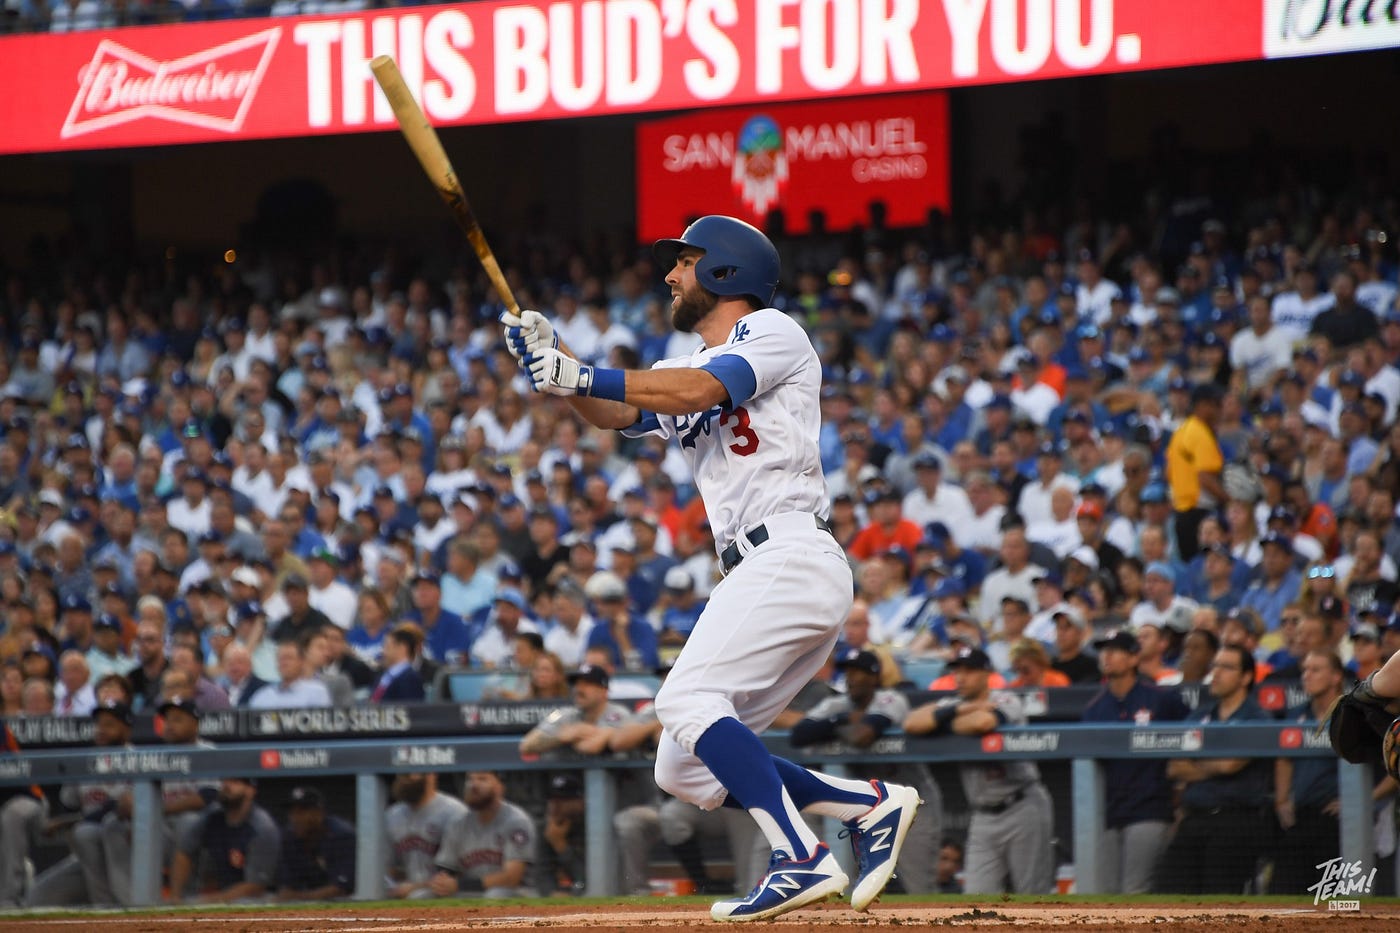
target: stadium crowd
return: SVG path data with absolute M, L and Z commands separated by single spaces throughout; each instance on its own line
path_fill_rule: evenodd
M 492 292 L 464 271 L 434 279 L 397 261 L 300 266 L 243 258 L 208 275 L 164 276 L 155 267 L 84 276 L 77 267 L 11 274 L 0 297 L 0 716 L 94 716 L 129 723 L 133 711 L 291 708 L 432 699 L 440 672 L 466 668 L 497 673 L 496 697 L 579 703 L 579 687 L 659 672 L 683 645 L 719 575 L 714 539 L 677 451 L 582 428 L 559 400 L 533 394 L 502 343 Z M 1154 705 L 1130 691 L 1197 681 L 1219 702 L 1159 718 L 1267 715 L 1248 696 L 1263 680 L 1300 681 L 1310 700 L 1289 716 L 1314 717 L 1348 676 L 1366 676 L 1399 646 L 1400 357 L 1394 203 L 1298 205 L 1288 199 L 1226 222 L 1204 206 L 1173 220 L 1179 245 L 1128 227 L 1083 222 L 1046 230 L 1032 215 L 1022 224 L 954 239 L 941 229 L 780 241 L 787 270 L 779 305 L 807 327 L 825 371 L 820 449 L 831 496 L 831 528 L 857 567 L 858 599 L 828 683 L 782 724 L 802 724 L 804 713 L 878 658 L 878 687 L 908 686 L 971 692 L 1008 686 L 1105 685 L 1091 717 L 1113 721 Z M 1224 879 L 1238 891 L 1254 869 L 1187 878 L 1214 832 L 1241 826 L 1310 832 L 1305 845 L 1336 844 L 1336 771 L 1179 763 L 1116 790 L 1152 798 L 1116 800 L 1125 848 L 1138 845 L 1154 853 L 1138 884 L 1192 890 Z M 521 304 L 546 310 L 563 340 L 583 358 L 631 368 L 690 352 L 699 338 L 671 331 L 661 275 L 645 252 L 537 243 L 510 274 Z M 226 811 L 251 812 L 252 786 L 188 789 L 186 806 L 201 814 L 217 797 Z M 226 824 L 171 822 L 172 851 L 193 852 Z M 66 803 L 101 826 L 121 805 L 98 793 Z M 497 819 L 513 818 L 489 776 L 467 782 Z M 595 726 L 552 739 L 602 752 L 616 738 Z M 884 725 L 938 731 L 937 711 L 902 708 L 908 719 Z M 568 850 L 568 820 L 559 816 L 542 834 L 557 855 Z M 1131 842 L 1130 824 L 1147 812 L 1162 827 L 1148 842 Z M 1175 804 L 1187 815 L 1157 873 Z M 258 858 L 260 889 L 274 888 L 273 856 Z M 482 887 L 521 890 L 513 873 Z M 433 873 L 413 890 L 447 892 Z M 900 667 L 937 674 L 909 685 Z M 322 812 L 319 793 L 292 808 Z

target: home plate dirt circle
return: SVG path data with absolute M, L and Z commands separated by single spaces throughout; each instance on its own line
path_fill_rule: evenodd
M 729 928 L 710 920 L 707 908 L 691 904 L 657 904 L 502 906 L 433 907 L 405 905 L 385 909 L 382 905 L 357 911 L 353 904 L 339 905 L 318 911 L 274 906 L 217 912 L 106 913 L 83 918 L 10 915 L 0 919 L 4 933 L 56 933 L 84 926 L 100 926 L 103 933 L 165 933 L 178 930 L 225 933 L 403 933 L 530 928 L 559 932 L 646 928 L 653 931 Z M 1087 903 L 923 905 L 908 903 L 879 906 L 862 916 L 839 904 L 798 911 L 771 921 L 741 924 L 741 929 L 779 929 L 796 933 L 816 933 L 835 927 L 855 928 L 944 929 L 1055 931 L 1201 931 L 1312 931 L 1324 928 L 1329 933 L 1356 933 L 1400 924 L 1400 905 L 1392 903 L 1366 905 L 1357 913 L 1327 912 L 1300 898 L 1297 905 L 1208 904 L 1101 904 Z

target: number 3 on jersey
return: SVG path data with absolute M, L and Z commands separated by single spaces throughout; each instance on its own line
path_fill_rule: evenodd
M 760 441 L 758 436 L 751 427 L 749 414 L 744 407 L 740 406 L 731 410 L 725 411 L 720 420 L 720 426 L 724 427 L 733 421 L 732 433 L 737 442 L 729 445 L 729 450 L 739 456 L 749 456 L 757 451 Z

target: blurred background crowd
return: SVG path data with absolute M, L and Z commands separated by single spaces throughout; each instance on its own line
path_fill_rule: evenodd
M 115 268 L 62 244 L 38 244 L 5 278 L 0 328 L 0 716 L 130 716 L 135 713 L 451 700 L 453 675 L 480 672 L 485 698 L 581 704 L 578 681 L 643 699 L 683 644 L 720 576 L 710 527 L 677 451 L 584 428 L 560 400 L 534 395 L 501 342 L 499 301 L 474 268 L 417 266 L 399 254 L 346 243 L 311 262 L 268 251 L 193 270 L 162 257 Z M 1095 648 L 1131 654 L 1131 682 L 1202 683 L 1233 704 L 1266 679 L 1303 684 L 1305 719 L 1351 675 L 1367 675 L 1397 648 L 1400 338 L 1394 196 L 1322 193 L 1302 184 L 1228 204 L 1201 197 L 1135 222 L 1056 212 L 966 229 L 935 215 L 921 230 L 862 229 L 845 236 L 778 237 L 786 272 L 777 305 L 805 326 L 823 365 L 821 455 L 831 497 L 831 528 L 857 568 L 858 599 L 837 654 L 864 651 L 880 688 L 961 689 L 946 662 L 982 652 L 991 687 L 1097 685 L 1118 676 Z M 668 292 L 646 248 L 603 238 L 571 242 L 541 234 L 517 251 L 508 273 L 522 306 L 542 309 L 579 357 L 612 366 L 640 367 L 698 346 L 669 327 Z M 851 664 L 833 666 L 809 705 L 844 689 Z M 1253 771 L 1258 807 L 1292 801 Z M 1178 790 L 1203 778 L 1177 772 Z M 203 787 L 200 807 L 225 791 Z

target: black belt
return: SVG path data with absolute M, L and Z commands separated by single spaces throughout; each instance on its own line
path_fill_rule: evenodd
M 1025 799 L 1028 791 L 1023 787 L 996 804 L 979 806 L 975 807 L 978 812 L 988 814 L 999 814 Z
M 724 549 L 720 555 L 720 565 L 723 574 L 727 575 L 742 561 L 744 555 L 739 552 L 737 539 Z M 758 547 L 769 540 L 769 533 L 765 525 L 761 523 L 747 532 L 739 532 L 741 536 L 748 542 L 751 547 Z M 830 525 L 818 516 L 813 515 L 815 526 L 818 530 L 830 533 Z

